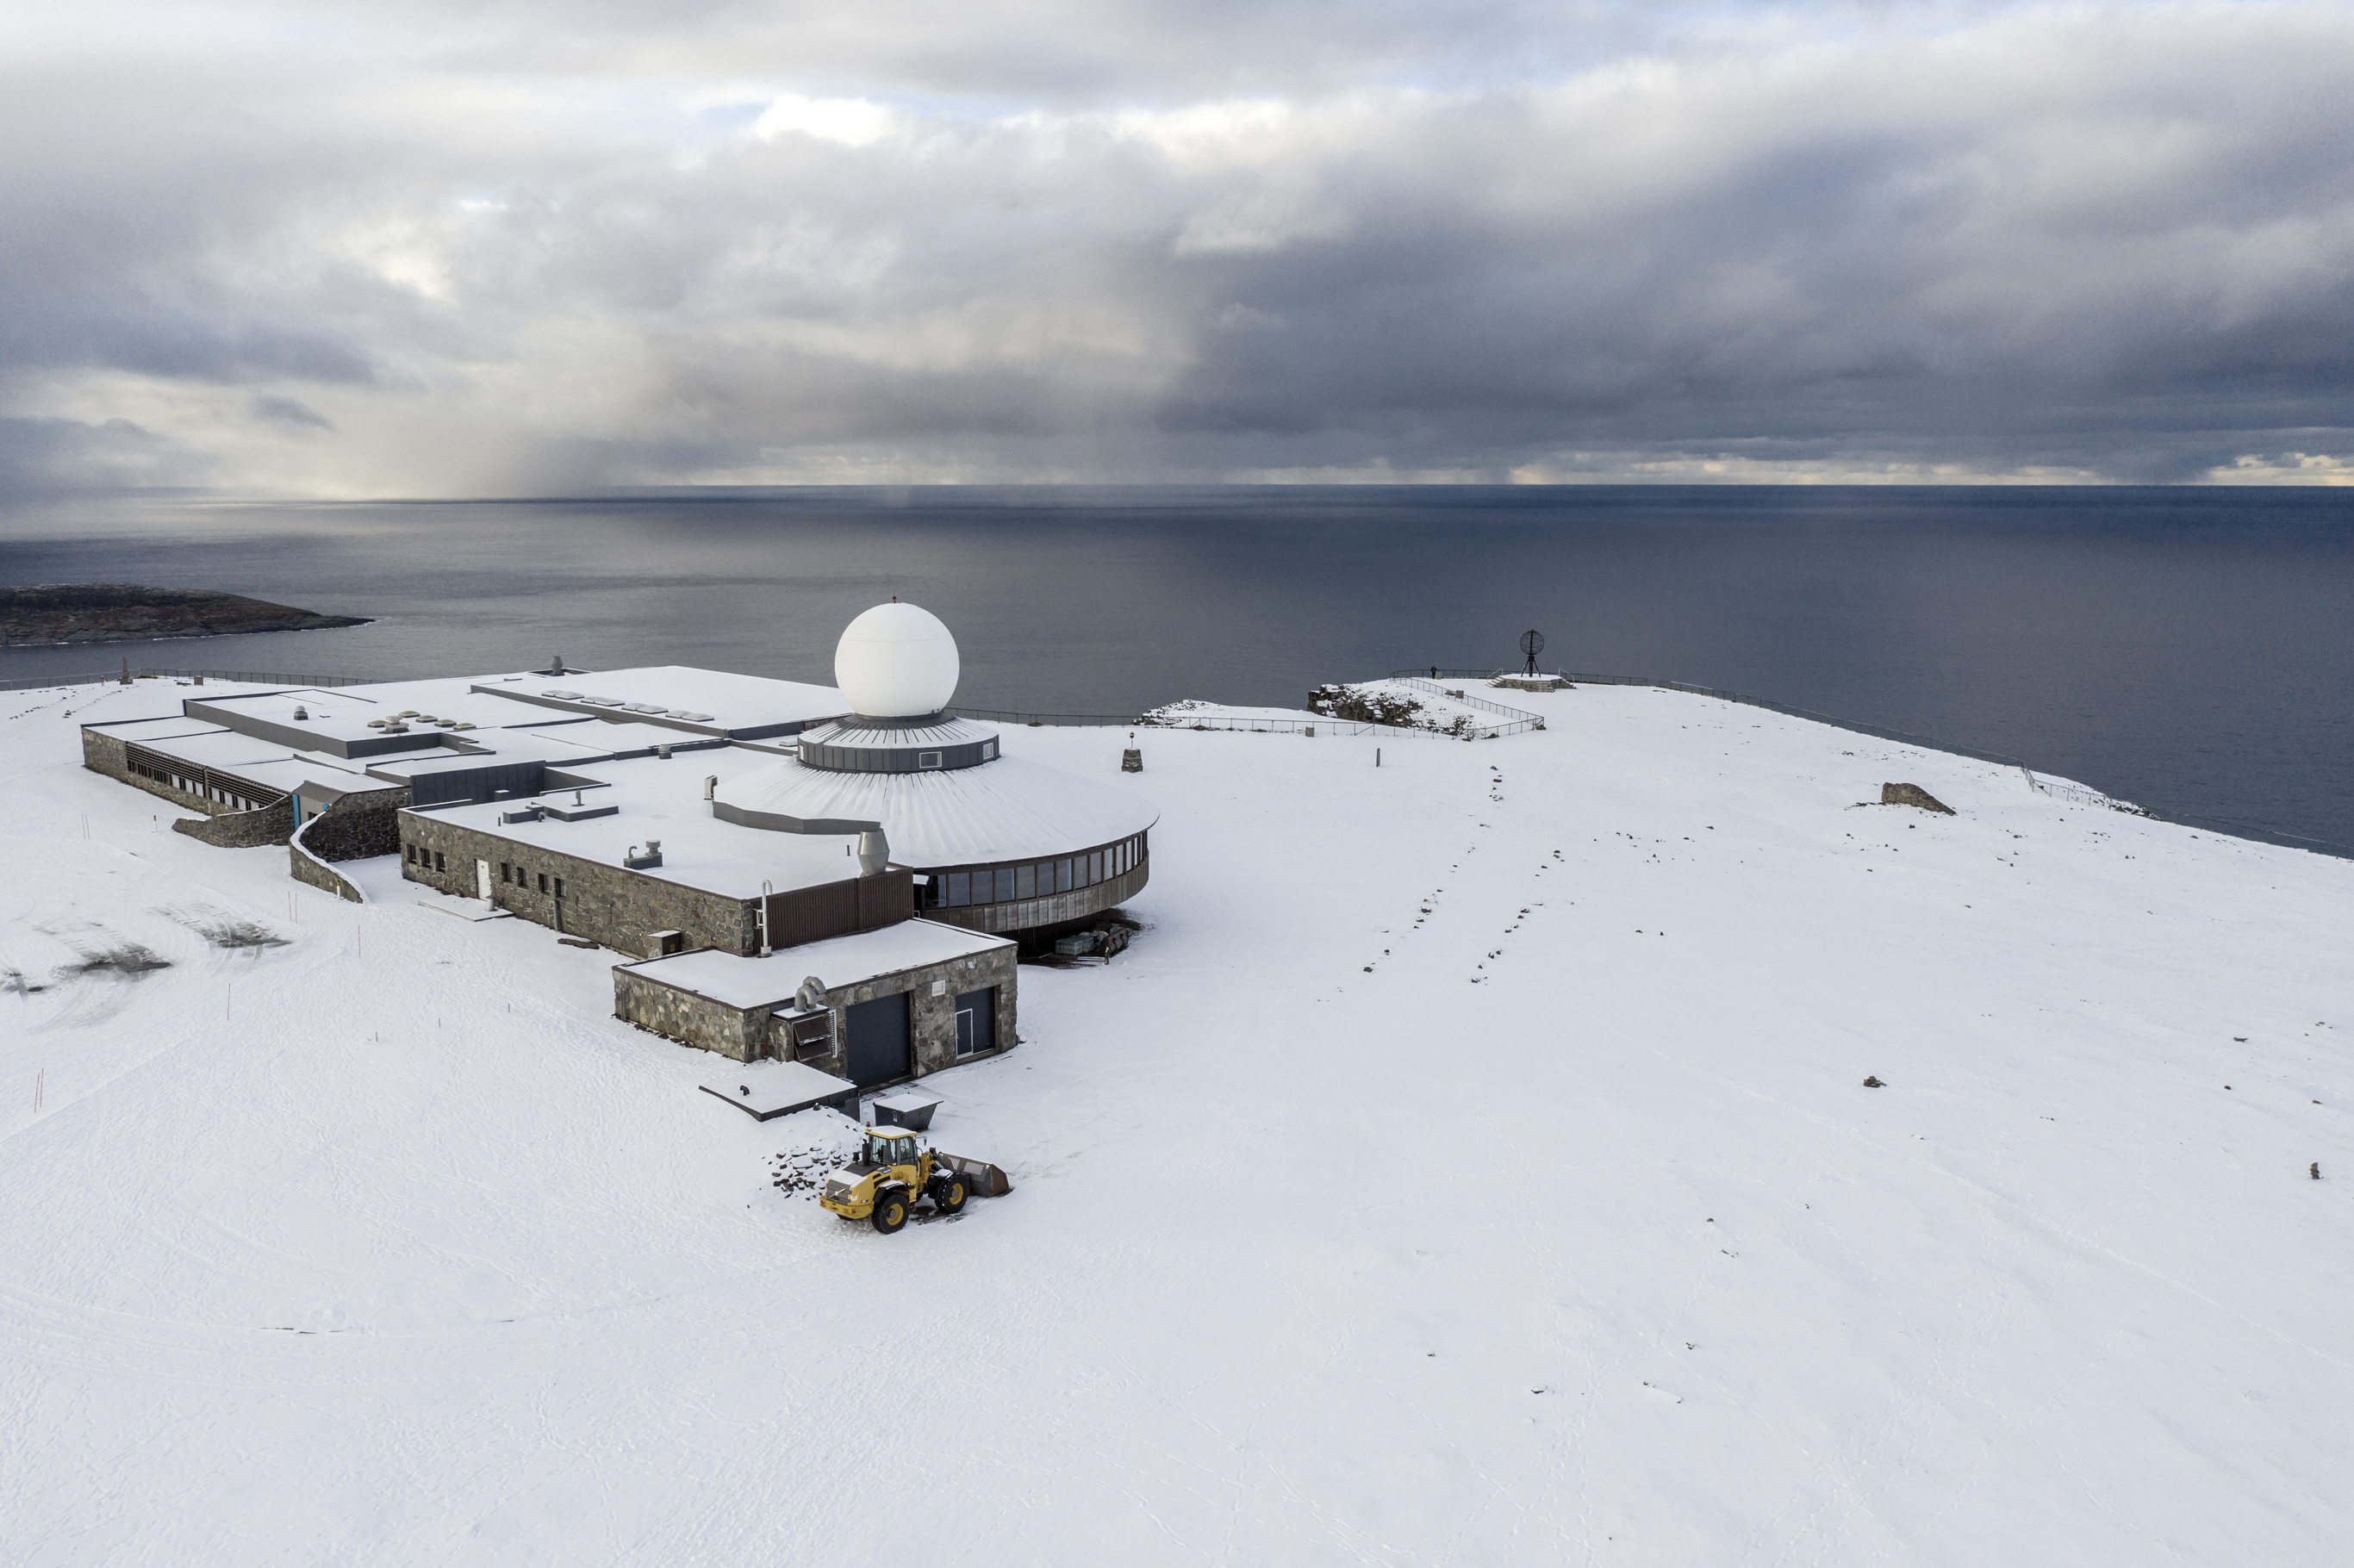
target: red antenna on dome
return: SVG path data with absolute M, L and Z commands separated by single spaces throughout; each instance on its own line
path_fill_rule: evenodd
M 898 602 L 898 598 L 896 594 L 891 596 L 891 602 L 895 603 Z

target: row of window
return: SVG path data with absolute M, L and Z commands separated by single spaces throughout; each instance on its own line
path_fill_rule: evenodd
M 933 874 L 921 892 L 923 907 L 961 907 L 1029 899 L 1084 888 L 1124 874 L 1140 863 L 1145 853 L 1145 835 L 1141 833 L 1111 845 L 1079 855 L 1023 864 Z
M 260 799 L 241 790 L 231 789 L 207 778 L 183 775 L 142 755 L 130 757 L 126 766 L 133 774 L 184 793 L 206 799 L 240 811 L 256 810 L 281 798 L 274 795 Z
M 502 883 L 528 889 L 531 881 L 525 868 L 518 864 L 500 863 L 499 871 Z M 565 897 L 564 879 L 560 876 L 552 877 L 545 872 L 537 874 L 537 892 L 543 895 L 550 895 L 552 884 L 552 895 L 559 900 Z
M 405 845 L 405 857 L 409 863 L 439 873 L 447 873 L 444 852 L 428 850 L 418 844 Z M 499 863 L 500 880 L 503 884 L 529 890 L 532 877 L 523 866 L 508 863 Z M 544 895 L 551 895 L 559 901 L 565 897 L 565 879 L 544 873 L 536 874 L 537 892 Z

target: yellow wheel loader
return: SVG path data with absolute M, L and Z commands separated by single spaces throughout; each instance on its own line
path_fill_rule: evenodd
M 916 1131 L 908 1128 L 880 1126 L 868 1128 L 855 1160 L 831 1174 L 820 1194 L 821 1206 L 845 1220 L 868 1219 L 875 1230 L 887 1235 L 904 1227 L 917 1200 L 929 1200 L 938 1214 L 957 1214 L 972 1194 L 1001 1195 L 1010 1191 L 1010 1182 L 996 1166 L 918 1147 Z

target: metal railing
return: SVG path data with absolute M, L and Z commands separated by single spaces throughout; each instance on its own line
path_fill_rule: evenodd
M 1423 726 L 1386 725 L 1365 721 L 1308 715 L 1294 719 L 1242 715 L 1174 713 L 1139 720 L 1140 727 L 1167 728 L 1243 733 L 1325 735 L 1356 736 L 1410 736 L 1438 739 L 1466 738 Z
M 1543 718 L 1540 715 L 1450 691 L 1419 675 L 1394 673 L 1390 678 L 1395 683 L 1406 685 L 1439 697 L 1444 700 L 1503 716 L 1504 723 L 1473 726 L 1483 736 L 1501 736 L 1545 727 Z
M 1140 725 L 1147 722 L 1137 715 L 1084 715 L 1023 712 L 951 706 L 944 711 L 954 716 L 975 720 L 1035 726 L 1058 726 L 1109 727 Z
M 133 679 L 215 680 L 248 684 L 293 687 L 352 685 L 376 683 L 376 677 L 345 675 L 305 675 L 206 669 L 142 667 L 130 671 Z M 33 690 L 78 685 L 120 683 L 123 677 L 122 669 L 101 673 L 39 676 L 0 681 L 0 690 Z

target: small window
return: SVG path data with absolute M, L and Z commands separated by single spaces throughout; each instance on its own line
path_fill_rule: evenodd
M 942 752 L 935 750 L 918 752 L 918 768 L 937 768 L 942 767 Z
M 500 879 L 503 885 L 512 883 L 511 866 L 510 863 L 500 863 Z
M 1014 896 L 1021 899 L 1027 899 L 1035 896 L 1035 865 L 1023 865 L 1014 868 L 1013 874 L 1015 883 Z
M 565 889 L 564 879 L 559 876 L 554 879 L 554 897 L 560 901 L 565 897 Z
M 537 891 L 544 895 L 548 893 L 548 880 L 547 874 L 538 874 L 537 882 Z
M 443 852 L 436 851 L 433 854 L 433 864 L 437 873 L 446 872 L 445 857 Z
M 1055 863 L 1055 891 L 1059 893 L 1072 891 L 1074 886 L 1074 868 L 1072 860 L 1065 859 Z
M 951 907 L 965 906 L 970 903 L 970 874 L 960 872 L 950 874 L 947 879 L 948 883 L 947 906 Z
M 995 869 L 993 875 L 995 901 L 1000 902 L 1011 901 L 1014 896 L 1014 873 L 1012 867 Z
M 998 741 L 992 738 L 982 743 L 981 754 L 982 760 L 994 759 L 998 754 Z

